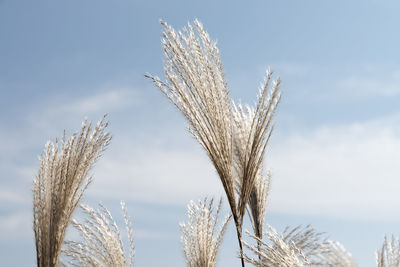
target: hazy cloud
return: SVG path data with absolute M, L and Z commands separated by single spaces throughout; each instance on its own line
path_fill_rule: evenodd
M 7 215 L 0 214 L 0 236 L 5 239 L 16 239 L 22 237 L 26 238 L 27 236 L 32 235 L 32 224 L 31 217 L 32 219 L 31 210 L 27 210 L 25 211 L 17 211 Z
M 140 103 L 140 97 L 138 91 L 133 88 L 121 87 L 114 87 L 115 89 L 109 89 L 110 86 L 106 86 L 107 89 L 101 89 L 92 95 L 86 96 L 77 96 L 73 97 L 69 96 L 56 96 L 61 99 L 57 100 L 52 99 L 49 103 L 44 103 L 29 115 L 29 123 L 36 128 L 48 132 L 58 131 L 72 126 L 75 130 L 77 124 L 87 117 L 99 119 L 105 114 L 115 111 L 134 107 Z
M 286 77 L 295 76 L 303 76 L 308 74 L 314 70 L 317 67 L 311 64 L 295 62 L 274 62 L 276 63 L 272 63 L 269 67 L 274 71 L 279 75 L 283 77 L 288 76 Z M 268 67 L 263 67 L 262 70 L 265 71 Z
M 400 220 L 400 196 L 397 191 L 400 186 L 400 166 L 398 162 L 400 155 L 400 116 L 394 116 L 376 120 L 346 125 L 334 125 L 321 127 L 308 133 L 294 135 L 273 147 L 270 156 L 269 166 L 273 168 L 273 181 L 270 208 L 275 211 L 302 214 L 322 215 L 345 218 L 376 220 Z
M 219 179 L 205 154 L 196 147 L 196 143 L 186 149 L 169 149 L 152 146 L 150 140 L 148 140 L 148 145 L 144 146 L 138 143 L 130 142 L 124 144 L 125 148 L 106 155 L 101 160 L 96 168 L 95 181 L 89 190 L 89 194 L 94 194 L 96 198 L 100 199 L 105 198 L 114 198 L 161 204 L 186 204 L 190 199 L 213 195 L 219 196 L 223 194 Z
M 378 73 L 371 70 L 363 74 L 354 75 L 338 81 L 337 84 L 338 88 L 344 91 L 348 95 L 354 97 L 364 97 L 383 96 L 385 97 L 396 96 L 400 94 L 400 70 L 391 70 L 384 73 Z
M 59 112 L 71 112 L 88 114 L 98 112 L 104 110 L 111 110 L 123 108 L 129 106 L 134 103 L 136 99 L 135 92 L 133 89 L 120 89 L 103 92 L 83 99 L 79 99 L 75 101 L 59 107 L 55 109 Z
M 14 191 L 13 189 L 8 186 L 2 185 L 0 185 L 0 207 L 7 205 L 12 206 L 18 204 L 26 204 L 30 203 L 30 197 L 28 201 L 27 198 L 18 192 Z

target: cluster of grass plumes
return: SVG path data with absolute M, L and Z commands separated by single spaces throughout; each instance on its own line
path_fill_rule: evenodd
M 390 241 L 385 235 L 384 240 L 384 241 L 381 248 L 376 252 L 376 258 L 377 266 L 380 267 L 399 267 L 400 265 L 400 239 L 396 239 L 393 235 Z
M 323 233 L 319 233 L 309 225 L 303 228 L 300 226 L 293 228 L 286 228 L 282 234 L 278 234 L 272 226 L 268 226 L 269 230 L 265 234 L 265 239 L 261 239 L 254 235 L 248 233 L 248 235 L 257 241 L 257 245 L 251 245 L 246 242 L 243 242 L 245 246 L 258 257 L 255 258 L 248 255 L 244 255 L 246 262 L 258 267 L 292 267 L 315 266 L 325 266 L 352 267 L 356 265 L 350 253 L 348 253 L 340 243 L 323 238 Z
M 232 103 L 226 83 L 218 49 L 215 42 L 211 42 L 209 36 L 201 24 L 196 19 L 194 26 L 190 25 L 177 33 L 172 27 L 161 21 L 164 28 L 162 43 L 165 57 L 164 70 L 167 81 L 163 82 L 157 77 L 146 74 L 185 117 L 189 123 L 189 130 L 206 151 L 218 174 L 227 197 L 235 225 L 241 252 L 242 248 L 241 240 L 243 221 L 250 196 L 265 198 L 255 187 L 256 182 L 261 170 L 266 147 L 272 130 L 272 119 L 280 98 L 279 88 L 280 80 L 275 81 L 270 89 L 272 72 L 268 72 L 265 83 L 260 92 L 256 109 L 248 113 L 236 108 Z M 259 225 L 259 217 L 256 213 L 264 214 L 261 208 L 252 206 L 256 215 L 255 222 Z M 243 119 L 238 117 L 245 117 L 249 119 L 244 124 L 234 119 Z M 265 184 L 262 180 L 258 184 Z M 242 267 L 244 263 L 242 258 Z
M 182 235 L 181 240 L 187 264 L 190 267 L 215 267 L 217 262 L 217 254 L 223 238 L 228 223 L 231 216 L 227 216 L 222 222 L 217 231 L 217 227 L 222 204 L 222 199 L 221 199 L 215 212 L 213 210 L 213 198 L 208 202 L 206 198 L 204 201 L 199 200 L 198 204 L 191 201 L 188 207 L 188 222 L 180 225 Z
M 50 266 L 58 266 L 62 244 L 73 212 L 80 201 L 83 193 L 91 181 L 91 177 L 88 174 L 94 164 L 108 145 L 111 139 L 110 134 L 106 130 L 108 123 L 103 119 L 93 129 L 92 125 L 84 121 L 80 132 L 73 135 L 68 139 L 64 135 L 59 143 L 55 143 L 47 142 L 45 152 L 40 158 L 40 167 L 36 178 L 33 183 L 33 226 L 34 230 L 37 260 L 37 266 L 45 267 Z
M 127 215 L 124 202 L 121 202 L 121 205 L 125 221 L 129 244 L 129 258 L 127 258 L 123 245 L 119 228 L 109 212 L 103 205 L 99 204 L 99 209 L 95 210 L 85 204 L 80 207 L 87 216 L 86 220 L 81 223 L 74 219 L 72 221 L 72 225 L 79 233 L 83 241 L 78 242 L 74 241 L 64 241 L 63 253 L 70 258 L 69 264 L 72 266 L 101 267 L 132 267 L 134 254 L 133 237 L 131 225 Z
M 188 207 L 188 222 L 180 224 L 182 236 L 181 242 L 188 267 L 216 267 L 217 256 L 230 218 L 233 218 L 239 245 L 239 256 L 243 267 L 246 262 L 258 267 L 282 267 L 327 266 L 352 267 L 356 266 L 352 257 L 340 243 L 329 240 L 310 226 L 287 228 L 280 234 L 271 226 L 265 224 L 266 208 L 272 173 L 264 171 L 266 149 L 273 130 L 273 118 L 281 98 L 279 78 L 273 82 L 273 73 L 269 69 L 258 95 L 255 107 L 235 103 L 230 97 L 216 42 L 212 42 L 200 22 L 196 21 L 178 33 L 166 23 L 161 22 L 164 29 L 162 41 L 165 58 L 164 69 L 166 81 L 150 75 L 146 75 L 177 108 L 188 121 L 190 132 L 204 149 L 216 170 L 228 200 L 230 214 L 219 223 L 222 199 L 214 211 L 213 199 L 190 203 Z M 129 258 L 125 251 L 119 230 L 109 211 L 102 205 L 97 211 L 87 206 L 80 206 L 87 217 L 82 223 L 70 218 L 92 178 L 87 175 L 112 138 L 106 131 L 107 124 L 103 118 L 94 129 L 84 121 L 81 131 L 68 139 L 64 136 L 58 144 L 48 143 L 41 159 L 40 169 L 33 185 L 33 218 L 37 256 L 37 266 L 59 266 L 61 251 L 66 257 L 70 266 L 108 266 L 112 267 L 133 266 L 134 251 L 132 229 L 123 203 L 121 203 L 129 241 Z M 400 241 L 392 237 L 391 243 L 385 238 L 382 248 L 376 254 L 378 267 L 400 267 Z M 73 225 L 80 234 L 82 241 L 63 241 L 69 224 Z M 242 236 L 243 226 L 246 214 L 250 220 L 254 232 L 247 235 L 255 244 L 247 243 Z

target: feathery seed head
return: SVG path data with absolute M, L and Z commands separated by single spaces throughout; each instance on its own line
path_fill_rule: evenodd
M 194 25 L 189 24 L 182 32 L 177 32 L 165 22 L 160 22 L 164 28 L 162 43 L 165 57 L 164 66 L 164 71 L 167 81 L 163 82 L 157 77 L 146 75 L 177 108 L 185 117 L 189 123 L 190 132 L 206 151 L 218 174 L 222 183 L 234 216 L 236 216 L 236 205 L 232 167 L 232 128 L 230 99 L 217 46 L 212 42 L 200 23 L 195 20 Z
M 95 210 L 86 205 L 81 205 L 82 211 L 86 214 L 87 218 L 82 224 L 73 219 L 72 224 L 79 233 L 83 241 L 79 242 L 73 241 L 64 241 L 63 253 L 70 258 L 69 264 L 73 266 L 102 267 L 106 267 L 110 266 L 117 267 L 133 267 L 133 260 L 134 252 L 132 231 L 130 222 L 128 218 L 124 202 L 120 202 L 125 221 L 129 243 L 129 259 L 125 256 L 125 252 L 119 229 L 111 214 L 103 205 L 99 204 L 99 209 Z
M 253 253 L 259 258 L 253 258 L 247 255 L 244 255 L 245 260 L 255 266 L 262 267 L 279 267 L 283 266 L 287 267 L 320 266 L 324 266 L 355 267 L 356 265 L 351 255 L 343 247 L 340 243 L 330 241 L 322 237 L 323 234 L 317 232 L 309 225 L 305 227 L 286 228 L 282 234 L 278 234 L 274 227 L 268 226 L 269 230 L 265 234 L 265 241 L 247 232 L 249 236 L 257 241 L 257 245 L 250 245 L 244 241 L 243 244 Z
M 279 87 L 280 83 L 279 79 L 270 86 L 272 72 L 268 71 L 265 83 L 260 92 L 256 109 L 237 107 L 231 102 L 217 44 L 211 41 L 208 34 L 199 21 L 195 20 L 194 25 L 188 24 L 187 28 L 177 32 L 165 22 L 161 22 L 164 29 L 162 40 L 162 45 L 165 57 L 164 66 L 165 82 L 154 76 L 146 75 L 177 108 L 185 117 L 189 123 L 189 131 L 201 145 L 207 153 L 217 172 L 226 194 L 237 232 L 240 247 L 242 227 L 244 217 L 249 199 L 257 206 L 251 206 L 257 218 L 253 221 L 257 223 L 257 233 L 262 233 L 262 224 L 265 211 L 265 203 L 267 191 L 265 187 L 260 189 L 256 188 L 257 177 L 261 175 L 265 149 L 272 132 L 272 119 L 280 99 Z M 266 183 L 262 179 L 257 185 L 262 186 Z
M 381 248 L 381 249 L 376 252 L 376 258 L 377 266 L 380 267 L 396 267 L 400 266 L 400 239 L 395 238 L 392 234 L 392 237 L 390 241 L 385 235 L 384 240 L 382 247 Z
M 228 223 L 230 216 L 226 217 L 222 223 L 219 230 L 216 229 L 222 204 L 222 198 L 220 201 L 216 212 L 213 211 L 213 198 L 208 202 L 206 198 L 204 201 L 199 200 L 198 204 L 192 201 L 188 206 L 188 223 L 180 223 L 181 234 L 182 232 L 181 241 L 186 260 L 189 267 L 215 267 L 216 265 L 218 249 L 222 242 L 222 239 Z
M 35 235 L 35 241 L 38 266 L 58 266 L 61 247 L 67 227 L 70 221 L 72 214 L 82 197 L 83 193 L 91 181 L 91 177 L 88 176 L 89 172 L 97 160 L 108 145 L 111 139 L 110 134 L 105 131 L 108 124 L 102 119 L 93 130 L 91 124 L 87 124 L 86 119 L 82 124 L 81 131 L 66 139 L 65 132 L 59 143 L 47 142 L 44 153 L 40 157 L 40 167 L 36 178 L 33 182 L 33 227 Z
M 264 157 L 267 145 L 273 129 L 272 120 L 281 97 L 279 90 L 280 80 L 275 81 L 270 89 L 270 82 L 272 78 L 272 71 L 268 70 L 264 85 L 260 90 L 258 97 L 258 102 L 256 108 L 247 106 L 243 107 L 240 102 L 236 106 L 234 102 L 232 112 L 234 124 L 233 139 L 233 164 L 235 172 L 236 182 L 236 190 L 239 195 L 238 211 L 239 217 L 243 219 L 247 203 L 254 214 L 258 212 L 259 216 L 252 222 L 262 221 L 265 213 L 266 198 L 268 193 L 267 184 L 269 187 L 270 176 L 265 179 L 263 175 L 263 169 Z M 256 226 L 258 234 L 261 238 L 262 229 Z

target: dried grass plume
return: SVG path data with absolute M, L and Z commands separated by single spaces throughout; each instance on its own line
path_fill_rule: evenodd
M 58 265 L 62 245 L 67 227 L 69 225 L 72 214 L 82 197 L 83 193 L 91 181 L 91 177 L 88 176 L 89 172 L 97 160 L 108 145 L 112 137 L 105 131 L 108 124 L 103 118 L 93 129 L 91 123 L 87 124 L 86 119 L 82 124 L 80 132 L 71 136 L 68 140 L 64 134 L 60 142 L 53 143 L 49 141 L 46 145 L 44 154 L 40 156 L 40 167 L 36 178 L 33 183 L 33 227 L 35 236 L 35 240 L 37 261 L 37 266 L 44 267 Z
M 121 202 L 121 205 L 125 221 L 129 244 L 129 259 L 126 256 L 120 231 L 116 223 L 113 219 L 110 213 L 103 205 L 99 204 L 99 209 L 95 210 L 85 204 L 80 207 L 87 216 L 85 221 L 81 223 L 74 219 L 72 220 L 72 224 L 78 231 L 83 240 L 82 242 L 70 241 L 65 241 L 65 247 L 62 252 L 70 258 L 69 264 L 72 266 L 97 267 L 132 267 L 134 254 L 133 237 L 131 224 L 128 218 L 124 202 Z
M 189 130 L 205 150 L 213 164 L 219 176 L 231 207 L 233 207 L 232 214 L 236 217 L 236 205 L 232 167 L 232 135 L 231 102 L 220 59 L 219 52 L 215 42 L 211 42 L 209 37 L 200 22 L 196 20 L 193 27 L 190 23 L 187 29 L 177 32 L 168 24 L 161 22 L 164 29 L 162 42 L 165 58 L 164 71 L 167 81 L 163 82 L 157 77 L 146 75 L 177 108 L 185 117 L 189 123 Z
M 246 210 L 246 205 L 249 204 L 256 233 L 261 238 L 263 216 L 265 212 L 266 199 L 269 186 L 269 177 L 265 179 L 263 173 L 263 169 L 264 157 L 267 145 L 272 133 L 273 129 L 272 121 L 277 107 L 281 99 L 281 95 L 279 90 L 280 82 L 279 78 L 272 82 L 272 71 L 267 71 L 266 78 L 258 96 L 257 105 L 255 109 L 248 106 L 243 107 L 240 103 L 237 105 L 233 104 L 234 136 L 233 134 L 234 167 L 237 184 L 237 189 L 239 197 L 238 210 L 240 221 L 240 227 L 242 227 L 244 215 Z
M 257 241 L 257 245 L 251 245 L 243 241 L 244 246 L 248 248 L 257 257 L 255 258 L 249 255 L 244 255 L 246 261 L 257 267 L 292 267 L 315 266 L 346 267 L 355 267 L 356 265 L 350 253 L 348 253 L 340 243 L 333 242 L 323 237 L 323 233 L 318 233 L 309 225 L 305 227 L 300 226 L 293 228 L 287 227 L 282 234 L 278 234 L 274 227 L 268 226 L 269 230 L 265 234 L 264 241 L 249 233 L 247 234 Z
M 392 236 L 391 240 L 389 240 L 385 235 L 383 244 L 381 248 L 376 253 L 376 258 L 377 266 L 380 267 L 399 267 L 400 265 L 400 240 Z
M 272 131 L 272 119 L 280 98 L 279 86 L 280 80 L 272 82 L 272 72 L 268 72 L 264 85 L 260 91 L 256 108 L 250 115 L 235 107 L 234 111 L 225 78 L 218 48 L 215 42 L 210 41 L 209 35 L 203 28 L 202 24 L 196 20 L 193 27 L 190 23 L 187 28 L 177 32 L 170 26 L 163 22 L 160 22 L 164 28 L 162 42 L 165 58 L 164 66 L 165 82 L 154 76 L 146 75 L 177 108 L 185 117 L 189 123 L 189 130 L 207 153 L 217 172 L 226 194 L 236 228 L 240 250 L 242 251 L 241 237 L 243 221 L 250 196 L 263 198 L 267 196 L 260 195 L 255 185 L 257 178 L 260 174 L 266 146 Z M 263 207 L 253 207 L 255 212 L 259 213 L 255 222 L 259 225 L 260 217 L 264 215 Z M 235 179 L 234 167 L 239 178 Z M 264 184 L 263 180 L 259 181 L 259 185 Z M 244 263 L 242 258 L 242 267 Z
M 222 222 L 219 230 L 216 230 L 223 200 L 221 199 L 215 213 L 213 210 L 213 198 L 208 202 L 206 198 L 204 201 L 199 201 L 197 205 L 192 200 L 188 206 L 188 222 L 180 225 L 182 236 L 181 241 L 187 264 L 190 267 L 215 267 L 217 262 L 217 253 L 222 241 L 223 236 L 230 218 L 230 216 L 226 217 Z

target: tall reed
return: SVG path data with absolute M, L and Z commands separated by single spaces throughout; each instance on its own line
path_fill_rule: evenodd
M 95 210 L 87 205 L 81 205 L 81 208 L 86 215 L 85 221 L 81 223 L 74 219 L 72 220 L 72 224 L 78 231 L 83 241 L 64 241 L 63 253 L 70 258 L 69 264 L 72 266 L 99 267 L 133 267 L 134 248 L 133 243 L 133 237 L 131 225 L 128 218 L 124 202 L 121 202 L 121 206 L 124 217 L 129 243 L 129 258 L 126 256 L 120 231 L 116 223 L 113 219 L 110 212 L 103 205 L 99 204 L 99 209 Z
M 204 30 L 202 24 L 196 20 L 193 27 L 190 23 L 181 31 L 177 32 L 164 22 L 160 22 L 164 28 L 162 42 L 165 58 L 164 71 L 167 81 L 162 81 L 157 77 L 146 75 L 177 108 L 185 117 L 189 123 L 189 130 L 206 152 L 217 172 L 227 197 L 236 229 L 240 250 L 242 255 L 242 226 L 247 204 L 255 184 L 256 178 L 262 165 L 266 145 L 269 139 L 271 131 L 271 120 L 280 98 L 279 88 L 280 79 L 273 83 L 271 91 L 270 86 L 272 73 L 268 73 L 265 84 L 260 93 L 257 106 L 250 125 L 249 135 L 244 137 L 244 144 L 241 148 L 243 156 L 235 164 L 233 142 L 235 137 L 232 104 L 227 86 L 218 48 L 215 42 L 210 41 L 208 33 Z M 235 190 L 236 180 L 233 166 L 239 164 L 241 169 L 239 174 L 240 178 L 239 186 Z M 242 267 L 245 261 L 241 257 Z
M 384 241 L 381 248 L 376 252 L 376 262 L 378 267 L 399 267 L 400 265 L 400 239 L 398 239 L 393 236 L 392 236 L 390 241 L 385 235 L 384 240 Z
M 71 216 L 82 197 L 83 193 L 91 181 L 91 177 L 88 174 L 94 164 L 108 145 L 111 139 L 110 134 L 106 130 L 108 123 L 102 119 L 93 130 L 91 123 L 87 124 L 86 119 L 82 124 L 80 132 L 73 135 L 67 140 L 65 133 L 60 142 L 53 143 L 49 141 L 46 145 L 44 154 L 40 156 L 40 167 L 36 178 L 33 183 L 33 227 L 35 239 L 37 266 L 44 267 L 58 266 L 62 244 L 64 239 L 67 227 L 70 222 Z
M 260 224 L 265 212 L 266 199 L 268 191 L 267 187 L 269 182 L 263 178 L 263 163 L 267 145 L 273 130 L 272 120 L 276 109 L 280 101 L 281 95 L 279 89 L 280 79 L 271 83 L 272 75 L 272 71 L 267 71 L 265 82 L 259 93 L 256 109 L 246 106 L 244 109 L 241 104 L 237 105 L 233 105 L 234 137 L 234 168 L 238 183 L 238 196 L 239 202 L 238 207 L 241 220 L 240 227 L 242 226 L 247 203 L 249 204 L 249 199 L 252 195 L 252 200 L 250 204 L 251 213 L 256 216 L 254 223 L 257 223 L 256 228 L 262 227 Z M 260 229 L 257 229 L 258 235 Z
M 182 235 L 181 240 L 184 253 L 188 267 L 215 267 L 217 262 L 217 256 L 218 250 L 222 242 L 222 239 L 231 216 L 227 216 L 222 222 L 220 228 L 216 230 L 222 205 L 222 199 L 221 199 L 215 212 L 213 210 L 213 198 L 208 202 L 206 198 L 204 201 L 200 200 L 195 204 L 192 200 L 188 206 L 188 222 L 180 225 Z
M 278 234 L 274 227 L 268 226 L 269 230 L 265 234 L 266 239 L 261 239 L 249 233 L 249 236 L 257 241 L 257 245 L 251 245 L 246 242 L 243 244 L 258 257 L 254 258 L 248 255 L 243 255 L 246 261 L 257 267 L 292 267 L 315 266 L 348 267 L 355 267 L 356 265 L 350 253 L 348 253 L 340 243 L 331 241 L 323 237 L 323 234 L 316 231 L 309 225 L 304 228 L 300 226 L 293 228 L 287 227 L 282 234 Z

